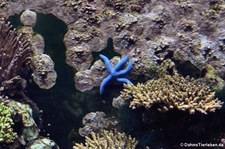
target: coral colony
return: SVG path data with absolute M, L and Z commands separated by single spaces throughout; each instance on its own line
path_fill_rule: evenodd
M 189 111 L 190 114 L 194 114 L 197 111 L 202 112 L 200 113 L 206 114 L 209 112 L 215 112 L 216 109 L 221 109 L 223 103 L 214 96 L 215 92 L 210 89 L 205 83 L 199 83 L 194 80 L 190 78 L 185 78 L 177 74 L 173 76 L 167 75 L 162 76 L 160 79 L 150 80 L 143 84 L 138 83 L 137 85 L 125 84 L 124 89 L 121 93 L 120 97 L 125 100 L 132 98 L 130 105 L 131 109 L 135 109 L 139 107 L 143 107 L 147 109 L 151 108 L 153 105 L 157 105 L 159 111 L 167 111 L 171 109 L 177 109 L 183 111 Z
M 102 54 L 99 54 L 100 58 L 104 61 L 105 65 L 106 68 L 109 73 L 109 74 L 102 82 L 100 88 L 100 94 L 103 94 L 104 90 L 105 87 L 107 83 L 113 79 L 115 79 L 120 82 L 124 83 L 128 83 L 132 84 L 132 83 L 129 79 L 125 78 L 122 78 L 120 77 L 128 73 L 132 68 L 134 62 L 131 60 L 125 69 L 121 70 L 119 69 L 124 66 L 127 61 L 128 61 L 129 57 L 128 55 L 123 58 L 116 64 L 114 68 L 112 66 L 108 58 Z

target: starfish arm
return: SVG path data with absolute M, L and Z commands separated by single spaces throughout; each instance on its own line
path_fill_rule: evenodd
M 104 61 L 106 69 L 107 69 L 110 74 L 114 71 L 113 70 L 110 62 L 108 58 L 102 54 L 99 55 L 102 60 Z
M 128 61 L 129 57 L 128 55 L 123 58 L 115 65 L 114 70 L 117 71 Z
M 129 79 L 125 78 L 117 78 L 117 81 L 124 83 L 128 83 L 133 84 Z
M 100 88 L 100 94 L 102 95 L 104 91 L 104 89 L 106 85 L 112 78 L 112 76 L 110 75 L 106 77 L 102 82 Z
M 129 72 L 132 68 L 134 63 L 135 62 L 131 60 L 127 66 L 124 70 L 120 70 L 119 72 L 117 72 L 118 77 L 120 75 L 124 75 Z

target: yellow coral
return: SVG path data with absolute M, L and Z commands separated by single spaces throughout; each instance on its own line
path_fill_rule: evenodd
M 185 111 L 188 110 L 190 114 L 193 114 L 196 110 L 202 113 L 207 114 L 207 112 L 213 112 L 217 109 L 221 108 L 223 103 L 214 96 L 215 92 L 212 91 L 204 82 L 195 80 L 191 78 L 187 77 L 185 78 L 177 74 L 173 76 L 167 75 L 155 80 L 150 80 L 143 84 L 138 83 L 136 86 L 131 84 L 125 84 L 124 87 L 125 87 L 120 96 L 123 100 L 132 99 L 129 106 L 133 109 L 143 106 L 147 109 L 155 105 L 159 106 L 158 110 L 163 111 L 167 111 L 170 109 L 176 108 L 179 110 Z
M 116 130 L 112 131 L 103 130 L 101 133 L 96 133 L 92 132 L 91 135 L 91 137 L 85 137 L 85 145 L 76 143 L 75 144 L 73 147 L 73 149 L 135 149 L 136 146 L 138 142 L 133 138 L 130 136 L 126 137 L 125 133 L 121 133 Z
M 0 142 L 10 143 L 13 142 L 17 134 L 14 131 L 13 133 L 12 125 L 14 125 L 13 121 L 11 117 L 11 114 L 12 112 L 9 107 L 7 107 L 0 103 Z

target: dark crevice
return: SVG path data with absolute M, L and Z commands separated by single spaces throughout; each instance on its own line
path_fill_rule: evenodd
M 195 78 L 199 78 L 204 76 L 204 72 L 206 72 L 199 69 L 199 68 L 194 65 L 189 61 L 182 62 L 178 61 L 175 61 L 176 70 L 182 75 L 186 77 L 187 76 L 193 77 Z
M 102 54 L 106 56 L 110 59 L 111 59 L 115 56 L 120 56 L 120 54 L 118 54 L 118 53 L 114 51 L 113 43 L 113 39 L 111 38 L 110 37 L 107 41 L 107 46 L 105 48 L 98 52 L 92 52 L 93 57 L 92 66 L 94 62 L 100 59 L 99 56 L 99 54 Z

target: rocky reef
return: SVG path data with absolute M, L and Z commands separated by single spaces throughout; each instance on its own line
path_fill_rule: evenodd
M 160 63 L 169 57 L 178 64 L 182 66 L 187 64 L 196 68 L 199 73 L 207 71 L 206 64 L 211 64 L 215 69 L 217 74 L 224 79 L 224 45 L 224 33 L 223 29 L 224 23 L 224 1 L 220 0 L 207 1 L 207 2 L 201 0 L 193 1 L 151 1 L 147 0 L 129 1 L 118 1 L 112 0 L 108 1 L 74 1 L 70 0 L 38 1 L 24 1 L 22 2 L 17 0 L 12 3 L 7 1 L 2 1 L 1 16 L 7 18 L 28 8 L 46 14 L 52 14 L 65 22 L 68 26 L 68 31 L 64 38 L 64 41 L 67 48 L 67 58 L 66 62 L 77 71 L 83 71 L 90 68 L 93 60 L 92 52 L 100 51 L 105 47 L 109 38 L 113 38 L 114 50 L 122 55 L 131 53 L 133 48 L 146 53 L 149 61 Z M 135 54 L 142 57 L 141 52 Z M 134 68 L 140 68 L 137 63 Z M 139 71 L 134 69 L 133 71 L 137 72 Z M 83 91 L 86 89 L 80 89 Z
M 82 71 L 78 71 L 75 75 L 75 85 L 78 90 L 83 91 L 89 90 L 95 87 L 100 86 L 100 85 L 102 81 L 108 74 L 107 70 L 105 68 L 104 63 L 100 60 L 98 60 L 92 65 L 90 69 L 87 69 Z M 114 56 L 110 61 L 111 62 L 114 67 L 115 65 L 115 64 L 119 62 L 120 58 L 118 56 Z
M 21 14 L 20 19 L 21 22 L 23 26 L 20 28 L 19 32 L 24 34 L 30 42 L 33 55 L 31 59 L 31 64 L 30 66 L 33 71 L 32 76 L 32 77 L 34 81 L 40 88 L 44 89 L 48 89 L 52 88 L 55 84 L 57 76 L 57 74 L 55 70 L 54 69 L 54 63 L 50 56 L 46 54 L 44 54 L 44 46 L 45 48 L 44 38 L 39 34 L 34 32 L 33 29 L 36 24 L 37 20 L 37 16 L 36 12 L 28 10 L 26 10 Z
M 17 32 L 10 24 L 1 19 L 0 22 L 0 48 L 2 53 L 0 57 L 1 64 L 0 67 L 1 74 L 0 81 L 0 101 L 1 121 L 0 148 L 19 148 L 22 146 L 26 146 L 29 142 L 39 138 L 39 127 L 34 120 L 33 115 L 33 110 L 40 112 L 39 108 L 37 107 L 36 103 L 29 99 L 26 94 L 27 81 L 25 80 L 29 77 L 31 70 L 31 62 L 33 58 L 34 53 L 32 49 L 31 45 L 25 34 Z
M 25 36 L 19 33 L 14 29 L 13 30 L 12 26 L 3 19 L 1 19 L 0 22 L 0 44 L 1 42 L 0 48 L 2 53 L 0 57 L 1 64 L 0 65 L 0 70 L 1 74 L 0 81 L 0 95 L 2 96 L 6 96 L 16 98 L 19 100 L 22 99 L 22 101 L 31 103 L 35 108 L 35 104 L 27 98 L 25 94 L 24 95 L 24 90 L 26 86 L 26 80 L 23 78 L 26 78 L 30 71 L 30 62 L 33 55 L 29 42 L 27 41 Z
M 103 49 L 106 45 L 108 38 L 113 38 L 114 50 L 122 55 L 129 54 L 140 58 L 146 57 L 141 63 L 135 63 L 133 71 L 138 75 L 142 72 L 147 70 L 141 67 L 142 63 L 150 64 L 160 63 L 169 58 L 178 64 L 182 66 L 188 63 L 188 67 L 196 67 L 196 70 L 199 74 L 207 70 L 206 64 L 211 64 L 216 69 L 216 73 L 222 78 L 224 77 L 223 71 L 224 73 L 223 60 L 224 54 L 223 50 L 221 50 L 223 26 L 224 22 L 219 21 L 223 18 L 224 8 L 224 1 L 217 1 L 205 3 L 206 2 L 198 1 L 130 1 L 126 3 L 122 1 L 105 1 L 105 4 L 99 4 L 98 1 L 90 2 L 92 11 L 91 12 L 87 11 L 87 15 L 83 15 L 83 17 L 70 24 L 68 33 L 65 36 L 64 41 L 67 48 L 67 63 L 77 70 L 85 71 L 89 68 L 92 60 L 92 52 L 99 51 Z M 79 59 L 77 55 L 74 62 L 74 51 L 73 55 L 69 54 L 74 48 L 83 46 L 85 50 L 84 50 Z M 78 7 L 76 11 L 79 13 L 86 6 L 85 2 L 78 3 Z M 92 23 L 91 27 L 89 22 L 94 15 L 96 21 Z M 68 2 L 66 6 L 72 6 L 72 2 Z M 85 87 L 86 80 L 84 78 L 83 83 Z M 79 61 L 76 67 L 76 61 Z M 97 77 L 102 79 L 102 76 Z M 89 58 L 85 59 L 81 57 Z M 189 13 L 184 13 L 186 11 Z
M 107 117 L 105 113 L 97 111 L 98 112 L 93 112 L 89 113 L 84 117 L 83 118 L 82 122 L 84 126 L 83 128 L 79 128 L 79 134 L 84 137 L 87 136 L 88 136 L 93 132 L 98 133 L 102 130 L 110 130 L 118 124 L 118 123 L 115 119 Z
M 31 105 L 21 103 L 7 97 L 4 97 L 0 96 L 1 106 L 1 131 L 2 129 L 1 134 L 0 148 L 19 148 L 22 146 L 26 146 L 26 149 L 30 148 L 30 144 L 35 144 L 30 142 L 41 138 L 45 139 L 39 135 L 40 130 L 34 119 L 33 113 L 33 109 L 29 106 Z M 43 145 L 44 143 L 40 144 L 36 143 L 35 145 L 39 147 Z M 48 140 L 50 140 L 51 139 L 44 138 Z M 51 140 L 53 144 L 55 142 Z
M 48 149 L 59 149 L 58 145 L 53 141 L 47 138 L 39 138 L 30 142 L 29 143 L 26 148 L 27 149 L 35 149 L 39 148 Z
M 29 100 L 25 93 L 28 72 L 36 84 L 43 89 L 50 89 L 55 85 L 57 76 L 54 61 L 44 53 L 45 42 L 43 37 L 33 31 L 37 21 L 37 13 L 52 14 L 66 23 L 68 29 L 64 37 L 66 62 L 74 71 L 74 80 L 76 89 L 82 92 L 98 87 L 108 74 L 104 63 L 95 55 L 107 53 L 113 68 L 126 54 L 134 64 L 128 78 L 137 85 L 126 84 L 119 97 L 113 99 L 113 106 L 118 107 L 128 101 L 131 108 L 136 109 L 142 106 L 141 111 L 144 116 L 153 106 L 163 112 L 171 110 L 187 111 L 191 114 L 203 113 L 204 117 L 222 108 L 223 102 L 215 95 L 216 91 L 224 87 L 225 73 L 225 29 L 225 2 L 221 0 L 160 0 L 131 0 L 127 1 L 121 0 L 36 0 L 28 1 L 15 0 L 11 1 L 4 0 L 0 1 L 0 17 L 7 19 L 11 16 L 22 13 L 20 20 L 23 24 L 18 33 L 7 23 L 0 19 L 0 50 L 2 51 L 0 69 L 1 74 L 0 81 L 0 93 L 3 97 L 4 105 L 12 108 L 16 114 L 20 115 L 21 133 L 16 138 L 18 146 L 23 145 L 33 149 L 37 146 L 52 148 L 57 148 L 56 144 L 50 140 L 40 137 L 37 124 L 32 119 L 32 109 L 37 106 Z M 79 131 L 82 136 L 86 136 L 85 145 L 74 143 L 74 148 L 94 148 L 102 146 L 106 148 L 135 148 L 137 144 L 136 140 L 116 131 L 104 130 L 112 124 L 104 113 L 97 112 L 86 115 L 83 120 L 84 127 Z M 113 48 L 106 49 L 109 39 L 113 40 Z M 113 49 L 118 55 L 110 57 Z M 25 123 L 23 119 L 31 120 L 29 124 Z M 17 105 L 24 108 L 16 108 L 12 105 Z M 10 100 L 5 100 L 7 95 Z M 27 42 L 22 38 L 28 38 Z M 14 103 L 23 101 L 25 103 Z M 190 119 L 185 116 L 185 120 Z
M 39 87 L 44 89 L 48 89 L 52 88 L 55 84 L 57 76 L 57 75 L 54 69 L 54 63 L 50 57 L 48 55 L 44 54 L 37 54 L 32 58 L 31 63 L 31 67 L 33 71 L 33 72 L 32 76 L 34 81 Z

